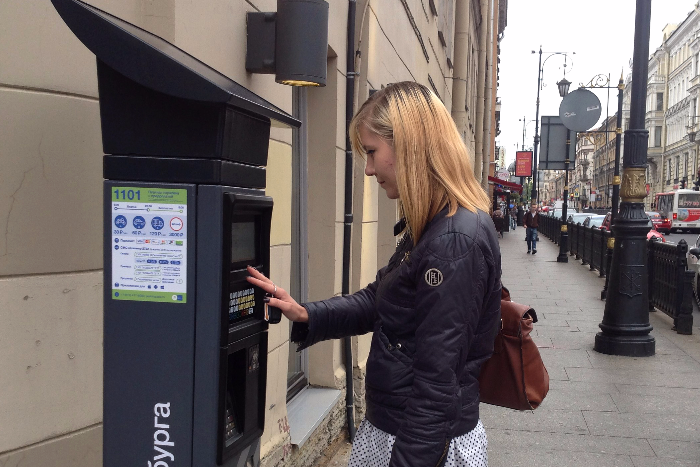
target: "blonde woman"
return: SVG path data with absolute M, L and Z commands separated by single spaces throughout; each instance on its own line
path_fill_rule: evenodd
M 491 354 L 500 319 L 500 252 L 494 227 L 488 213 L 489 199 L 475 179 L 466 147 L 442 102 L 427 87 L 411 82 L 395 83 L 374 94 L 358 111 L 349 128 L 354 151 L 366 159 L 365 174 L 374 176 L 389 198 L 398 200 L 403 218 L 394 231 L 402 236 L 394 255 L 378 273 L 375 281 L 354 294 L 301 305 L 261 274 L 249 267 L 249 281 L 273 295 L 268 304 L 278 307 L 294 324 L 291 338 L 303 348 L 323 340 L 374 332 L 366 372 L 366 418 L 362 421 L 354 441 L 349 465 L 386 467 L 487 466 L 487 438 L 479 417 L 479 376 L 481 365 Z

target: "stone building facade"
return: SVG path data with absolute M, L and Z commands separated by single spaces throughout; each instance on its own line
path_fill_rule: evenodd
M 0 139 L 0 375 L 0 465 L 40 465 L 48 467 L 94 467 L 102 465 L 102 344 L 103 340 L 102 205 L 102 151 L 95 58 L 70 31 L 47 0 L 7 0 L 0 3 Z M 246 73 L 246 12 L 276 10 L 274 0 L 250 0 L 193 2 L 185 0 L 91 0 L 91 4 L 164 38 L 304 122 L 300 131 L 271 129 L 267 173 L 267 194 L 275 198 L 271 240 L 271 278 L 302 301 L 340 295 L 344 212 L 346 53 L 349 0 L 329 0 L 327 83 L 323 88 L 292 88 L 275 83 L 274 76 Z M 414 80 L 436 91 L 453 116 L 471 154 L 476 176 L 486 190 L 498 125 L 496 110 L 498 44 L 506 24 L 507 0 L 357 0 L 354 26 L 356 83 L 353 107 L 358 108 L 371 92 L 395 81 Z M 299 354 L 289 339 L 288 321 L 270 329 L 268 360 L 267 409 L 261 452 L 262 466 L 310 466 L 324 448 L 344 433 L 345 364 L 340 341 L 327 341 Z M 355 161 L 354 172 L 351 290 L 357 290 L 369 283 L 394 250 L 393 226 L 396 220 L 396 204 L 386 198 L 374 179 L 365 177 L 362 160 Z M 356 423 L 362 419 L 364 370 L 369 350 L 369 335 L 352 338 Z M 294 414 L 317 410 L 319 423 L 307 424 Z

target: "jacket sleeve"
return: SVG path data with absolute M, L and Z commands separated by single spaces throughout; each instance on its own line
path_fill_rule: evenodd
M 309 323 L 294 323 L 292 328 L 291 341 L 300 343 L 297 352 L 321 341 L 355 335 L 360 335 L 372 331 L 376 319 L 375 304 L 375 297 L 379 279 L 384 270 L 380 270 L 375 281 L 364 288 L 353 294 L 343 297 L 339 296 L 325 300 L 303 304 L 309 315 Z
M 443 462 L 450 442 L 449 429 L 460 416 L 461 403 L 458 368 L 462 368 L 480 318 L 485 292 L 491 274 L 481 249 L 472 238 L 460 233 L 447 233 L 433 240 L 428 244 L 425 253 L 414 259 L 414 278 L 416 285 L 416 348 L 413 361 L 413 394 L 407 406 L 405 420 L 397 434 L 389 467 L 419 466 L 424 467 L 438 466 Z

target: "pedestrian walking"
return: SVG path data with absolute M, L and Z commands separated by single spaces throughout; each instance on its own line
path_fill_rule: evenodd
M 426 87 L 412 82 L 391 84 L 368 99 L 359 110 L 349 126 L 353 149 L 366 159 L 365 175 L 375 177 L 390 199 L 397 199 L 403 218 L 394 231 L 403 235 L 389 263 L 377 273 L 376 281 L 354 294 L 301 305 L 255 269 L 249 268 L 249 281 L 272 295 L 266 300 L 294 322 L 290 339 L 303 349 L 320 341 L 373 332 L 371 347 L 366 366 L 366 417 L 361 423 L 353 443 L 349 466 L 415 467 L 436 466 L 487 466 L 487 439 L 479 414 L 479 375 L 482 364 L 492 355 L 494 341 L 500 322 L 500 249 L 489 215 L 489 200 L 473 174 L 468 151 L 450 115 L 438 97 Z
M 540 214 L 537 210 L 537 205 L 533 203 L 530 207 L 530 211 L 526 214 L 524 218 L 524 222 L 526 227 L 526 239 L 528 247 L 527 254 L 537 254 L 536 245 L 538 233 L 537 232 Z
M 515 206 L 511 204 L 510 211 L 510 218 L 511 226 L 512 230 L 515 230 L 517 225 L 516 219 L 517 215 L 517 210 Z
M 503 238 L 504 219 L 503 214 L 500 208 L 496 208 L 492 215 L 492 220 L 499 237 Z

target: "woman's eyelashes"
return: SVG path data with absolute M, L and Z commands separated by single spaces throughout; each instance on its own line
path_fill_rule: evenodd
M 370 157 L 374 157 L 373 156 L 375 152 L 375 150 L 366 150 L 366 155 Z

